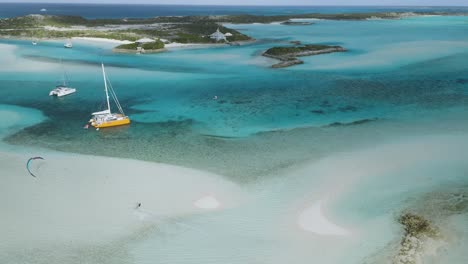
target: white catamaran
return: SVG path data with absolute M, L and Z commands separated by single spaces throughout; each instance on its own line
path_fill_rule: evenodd
M 68 87 L 68 77 L 64 68 L 63 69 L 63 76 L 62 83 L 56 86 L 55 89 L 51 90 L 49 94 L 49 96 L 55 96 L 60 97 L 75 93 L 76 91 L 76 89 L 74 88 Z M 62 66 L 63 68 L 63 63 Z
M 68 40 L 64 45 L 65 48 L 72 48 L 73 46 L 72 42 L 70 41 L 72 40 Z
M 107 103 L 107 109 L 97 112 L 92 113 L 93 117 L 90 120 L 91 125 L 96 128 L 101 128 L 117 126 L 125 125 L 130 124 L 130 120 L 128 116 L 125 115 L 110 82 L 107 77 L 104 66 L 104 64 L 101 64 L 102 68 L 102 71 L 104 82 L 106 99 Z M 118 109 L 119 113 L 111 113 L 110 102 L 110 98 L 111 96 L 116 105 Z

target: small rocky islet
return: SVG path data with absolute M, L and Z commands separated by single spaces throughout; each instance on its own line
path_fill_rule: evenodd
M 313 22 L 303 21 L 293 21 L 290 20 L 282 22 L 279 24 L 293 26 L 310 25 L 314 24 Z
M 263 56 L 279 60 L 282 62 L 272 65 L 272 68 L 282 68 L 305 63 L 296 57 L 305 56 L 312 56 L 322 54 L 332 53 L 337 52 L 344 52 L 347 50 L 341 46 L 337 46 L 314 44 L 308 44 L 304 45 L 298 46 L 276 47 L 273 47 L 267 50 L 262 54 Z

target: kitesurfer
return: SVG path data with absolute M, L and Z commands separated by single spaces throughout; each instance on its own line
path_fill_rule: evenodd
M 29 164 L 30 166 L 31 161 L 36 160 L 44 160 L 44 158 L 40 157 L 33 157 L 29 159 L 28 160 L 26 164 L 26 167 L 28 171 L 31 176 L 35 177 L 37 176 L 33 174 L 30 169 Z

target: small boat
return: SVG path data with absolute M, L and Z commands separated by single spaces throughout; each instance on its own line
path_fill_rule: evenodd
M 97 129 L 102 128 L 118 126 L 130 124 L 130 120 L 128 116 L 125 115 L 110 82 L 107 77 L 104 66 L 105 65 L 101 64 L 102 68 L 103 79 L 104 79 L 105 92 L 107 103 L 107 109 L 97 112 L 92 113 L 92 119 L 90 121 L 91 125 Z M 112 113 L 110 106 L 110 95 L 118 108 L 119 113 Z
M 64 71 L 62 83 L 56 86 L 55 89 L 54 89 L 49 92 L 49 96 L 55 96 L 60 97 L 75 93 L 76 91 L 76 89 L 74 88 L 68 87 L 67 80 L 68 79 L 66 73 L 64 69 Z
M 76 90 L 77 89 L 68 87 L 61 85 L 57 85 L 56 88 L 50 91 L 49 96 L 53 96 L 62 97 L 67 95 L 72 94 L 76 92 Z
M 31 38 L 32 45 L 36 46 L 38 43 L 38 39 L 34 38 L 34 33 L 33 35 L 32 33 Z
M 72 42 L 71 41 L 70 39 L 69 41 L 67 41 L 64 45 L 65 48 L 72 48 L 73 46 Z

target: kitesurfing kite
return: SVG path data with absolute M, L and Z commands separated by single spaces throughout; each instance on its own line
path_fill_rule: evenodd
M 42 160 L 44 160 L 44 158 L 40 157 L 34 157 L 30 158 L 27 162 L 26 167 L 31 176 L 36 177 L 31 171 L 29 167 L 31 162 L 31 161 L 39 159 Z

